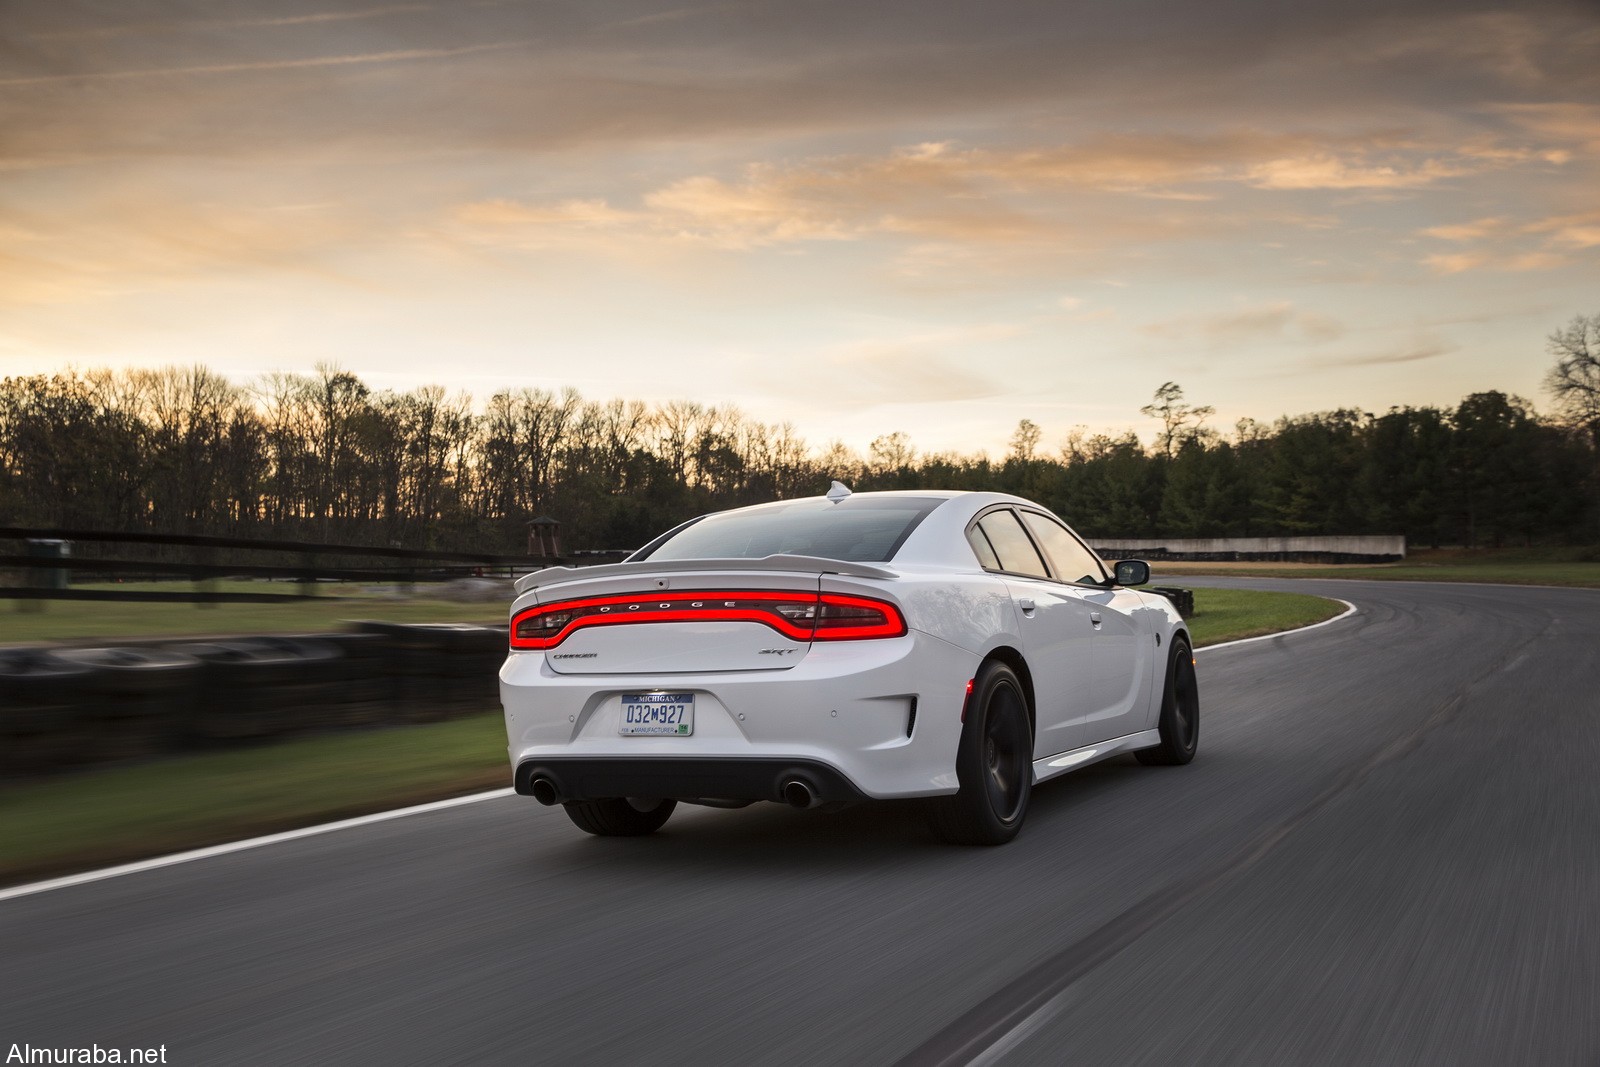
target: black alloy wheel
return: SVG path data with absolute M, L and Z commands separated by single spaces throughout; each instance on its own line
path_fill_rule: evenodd
M 1198 687 L 1192 651 L 1184 637 L 1173 640 L 1158 726 L 1160 741 L 1157 746 L 1134 753 L 1140 762 L 1147 765 L 1185 765 L 1193 759 L 1197 751 L 1200 718 Z
M 1011 841 L 1022 828 L 1032 788 L 1032 732 L 1022 683 L 1011 667 L 993 660 L 980 669 L 969 698 L 957 760 L 958 792 L 953 796 L 934 798 L 929 807 L 930 826 L 941 839 L 956 844 L 995 845 Z

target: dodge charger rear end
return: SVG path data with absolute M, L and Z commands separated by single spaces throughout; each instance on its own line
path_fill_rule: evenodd
M 1189 658 L 1180 620 L 1165 601 L 1124 587 L 1057 519 L 1027 501 L 997 494 L 914 492 L 851 495 L 838 485 L 830 496 L 780 502 L 706 516 L 669 531 L 618 565 L 540 570 L 519 580 L 501 686 L 516 790 L 547 804 L 562 804 L 578 827 L 598 835 L 634 835 L 657 830 L 680 801 L 727 807 L 768 800 L 803 808 L 873 799 L 929 797 L 935 829 L 951 840 L 998 844 L 1018 832 L 1033 782 L 1121 751 L 1172 752 L 1160 720 L 1177 647 Z M 1148 576 L 1136 563 L 1124 578 Z

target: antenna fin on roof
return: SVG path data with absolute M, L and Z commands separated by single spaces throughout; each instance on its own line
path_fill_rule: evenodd
M 852 492 L 848 487 L 838 480 L 833 480 L 830 488 L 826 495 L 827 499 L 836 504 L 852 494 Z

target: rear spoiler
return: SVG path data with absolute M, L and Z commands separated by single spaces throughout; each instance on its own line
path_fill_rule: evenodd
M 828 573 L 867 578 L 895 579 L 899 573 L 884 566 L 798 555 L 777 554 L 758 558 L 696 559 L 628 562 L 581 567 L 550 567 L 524 575 L 516 580 L 515 589 L 518 594 L 537 588 L 565 583 L 574 580 L 670 572 L 688 572 L 720 570 L 795 571 L 817 574 Z

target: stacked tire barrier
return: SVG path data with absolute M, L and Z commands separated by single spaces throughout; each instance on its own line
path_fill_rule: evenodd
M 67 767 L 86 761 L 86 753 L 97 742 L 90 721 L 95 710 L 89 699 L 86 683 L 92 672 L 89 668 L 53 657 L 38 649 L 0 649 L 0 775 L 7 776 Z
M 508 642 L 507 629 L 455 623 L 405 624 L 373 621 L 354 623 L 357 633 L 376 635 L 386 640 L 391 663 L 387 673 L 394 683 L 392 699 L 401 721 L 422 722 L 442 719 L 463 707 L 479 707 L 498 699 L 497 671 L 507 654 Z
M 83 668 L 85 672 L 77 683 L 88 709 L 83 757 L 85 761 L 146 757 L 173 750 L 182 741 L 187 710 L 194 700 L 200 677 L 200 661 L 181 652 L 145 647 L 55 649 L 47 654 L 53 661 Z
M 189 656 L 201 664 L 201 680 L 187 714 L 185 735 L 189 741 L 224 743 L 272 738 L 323 724 L 326 711 L 343 697 L 336 684 L 342 680 L 341 652 L 331 644 L 312 638 L 247 637 L 213 642 L 187 642 L 166 646 L 170 653 Z
M 455 624 L 359 623 L 344 633 L 175 640 L 154 644 L 80 648 L 40 647 L 0 649 L 0 777 L 13 778 L 167 754 L 260 743 L 312 731 L 435 721 L 497 706 L 497 672 L 508 648 L 506 628 Z
M 1187 619 L 1193 616 L 1195 610 L 1194 601 L 1194 595 L 1192 590 L 1172 587 L 1145 587 L 1144 591 L 1159 595 L 1169 600 L 1178 611 L 1181 617 Z

